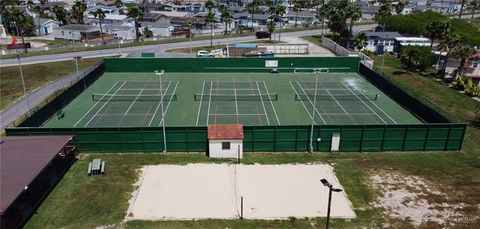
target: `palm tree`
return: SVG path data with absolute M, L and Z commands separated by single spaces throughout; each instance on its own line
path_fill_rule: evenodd
M 388 0 L 382 3 L 376 15 L 375 14 L 375 19 L 379 25 L 384 25 L 386 21 L 386 18 L 392 15 L 392 5 L 390 1 Z
M 103 35 L 102 23 L 104 18 L 105 18 L 105 12 L 100 8 L 97 9 L 92 13 L 94 17 L 99 19 L 100 31 L 100 33 L 102 41 L 104 40 Z
M 209 0 L 205 3 L 205 7 L 207 8 L 208 12 L 206 19 L 206 21 L 210 26 L 210 46 L 213 46 L 213 27 L 215 20 L 215 14 L 213 10 L 215 8 L 215 4 L 213 1 Z
M 252 21 L 251 25 L 251 29 L 254 30 L 253 24 L 254 22 L 254 15 L 260 12 L 260 5 L 262 4 L 262 0 L 253 0 L 253 1 L 246 4 L 245 8 L 247 11 L 247 12 L 251 14 L 251 21 Z
M 366 34 L 367 33 L 361 32 L 355 36 L 353 43 L 354 41 L 354 46 L 360 51 L 362 51 L 365 46 L 367 46 L 368 42 L 368 38 Z
M 470 0 L 470 3 L 469 4 L 472 10 L 471 20 L 472 18 L 473 20 L 475 12 L 479 9 L 477 8 L 480 8 L 480 0 Z
M 60 21 L 62 25 L 65 25 L 69 24 L 69 12 L 62 7 L 58 5 L 55 5 L 52 10 L 54 15 L 55 15 L 56 20 Z
M 466 2 L 466 0 L 461 0 L 461 6 L 458 19 L 461 19 L 461 17 L 463 13 L 463 9 Z
M 270 4 L 268 6 L 268 11 L 271 15 L 275 15 L 276 17 L 280 17 L 284 15 L 286 11 L 286 10 L 285 6 L 278 4 L 277 4 L 270 2 Z M 281 34 L 281 30 L 279 30 L 279 42 L 280 40 Z M 272 25 L 274 26 L 277 24 L 275 23 Z
M 360 7 L 353 3 L 348 3 L 348 4 L 345 10 L 346 12 L 347 17 L 350 18 L 350 25 L 346 48 L 348 48 L 351 37 L 353 34 L 353 30 L 354 22 L 362 17 L 362 15 Z
M 87 7 L 87 6 L 84 0 L 78 1 L 80 0 L 77 0 L 73 6 L 71 12 L 72 10 L 72 15 L 75 20 L 77 24 L 84 24 L 83 15 L 84 17 L 84 12 L 86 11 Z
M 306 3 L 302 0 L 294 0 L 293 3 L 293 8 L 292 8 L 296 13 L 294 26 L 297 27 L 297 24 L 299 13 L 304 5 Z
M 128 3 L 130 4 L 127 4 L 127 17 L 133 19 L 134 21 L 135 30 L 136 36 L 136 41 L 138 41 L 140 37 L 139 29 L 139 25 L 138 21 L 143 17 L 143 13 L 138 7 L 138 6 L 132 3 Z
M 466 60 L 472 56 L 476 51 L 476 49 L 468 46 L 458 46 L 453 49 L 452 56 L 456 58 L 461 59 L 460 64 L 459 64 L 457 73 L 454 77 L 456 80 L 456 76 L 459 75 L 463 75 L 464 67 L 465 69 Z
M 275 23 L 274 19 L 269 19 L 267 23 L 267 30 L 270 34 L 269 40 L 271 41 L 272 39 L 272 35 L 275 30 L 275 25 L 276 21 Z
M 224 34 L 226 35 L 228 32 L 228 26 L 232 21 L 233 17 L 232 16 L 228 10 L 227 6 L 222 4 L 221 6 L 220 4 L 218 8 L 221 14 L 221 22 L 225 23 L 225 27 Z
M 38 28 L 38 34 L 40 37 L 41 31 L 41 24 L 40 26 L 41 20 L 40 21 L 41 17 L 41 16 L 43 12 L 43 7 L 42 7 L 38 5 L 37 5 L 33 7 L 32 11 L 37 15 L 38 25 L 37 30 Z
M 428 24 L 425 28 L 424 36 L 430 39 L 431 42 L 430 47 L 431 48 L 433 47 L 433 43 L 435 39 L 441 39 L 444 33 L 444 23 L 440 21 L 432 21 L 432 22 Z
M 397 15 L 400 14 L 401 14 L 405 7 L 406 6 L 410 3 L 409 2 L 408 0 L 401 0 L 399 1 L 398 1 L 396 5 L 394 7 L 395 11 Z
M 118 8 L 119 12 L 119 14 L 123 14 L 124 13 L 122 9 L 123 5 L 124 7 L 124 2 L 123 4 L 122 0 L 115 0 L 114 2 L 114 6 Z
M 448 57 L 450 57 L 450 54 L 455 47 L 457 47 L 458 44 L 460 40 L 459 36 L 451 30 L 447 31 L 449 32 L 443 34 L 442 39 L 439 45 L 439 50 L 443 52 L 447 52 L 446 57 L 447 55 L 446 61 L 443 66 L 447 66 L 448 62 Z

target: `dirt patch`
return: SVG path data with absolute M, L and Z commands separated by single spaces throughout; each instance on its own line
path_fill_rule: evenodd
M 415 176 L 407 176 L 397 172 L 385 171 L 375 171 L 371 177 L 371 181 L 374 187 L 379 194 L 373 206 L 383 208 L 390 217 L 408 221 L 415 226 L 428 225 L 436 224 L 445 227 L 449 227 L 461 223 L 459 219 L 463 218 L 462 210 L 468 206 L 462 203 L 452 203 L 446 194 L 442 192 L 436 187 L 421 177 Z

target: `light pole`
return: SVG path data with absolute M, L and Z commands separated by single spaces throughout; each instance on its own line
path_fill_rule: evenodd
M 316 70 L 315 75 L 315 84 L 314 95 L 312 111 L 312 117 L 310 133 L 310 153 L 313 153 L 314 149 L 313 148 L 313 135 L 315 119 L 316 103 L 317 96 L 318 78 L 318 73 Z M 308 94 L 305 96 L 309 96 Z
M 384 73 L 384 66 L 386 51 L 385 42 L 386 38 L 385 29 L 386 23 L 384 22 L 383 26 L 382 30 L 383 28 L 383 39 L 382 37 L 383 49 L 382 61 L 381 70 L 381 74 L 383 77 Z
M 73 39 L 74 53 L 74 57 L 76 68 L 77 80 L 80 80 L 80 76 L 78 63 L 78 59 L 79 57 L 77 55 L 76 44 L 75 39 Z M 84 89 L 86 89 L 86 85 L 84 81 L 83 83 L 84 87 Z
M 18 61 L 20 73 L 23 89 L 27 104 L 28 113 L 29 117 L 31 115 L 29 98 L 27 93 L 24 79 L 22 65 L 21 66 L 20 55 L 17 47 L 16 49 L 17 59 Z
M 163 102 L 164 104 L 164 95 L 163 90 L 162 77 L 164 74 L 164 70 L 161 70 L 159 73 L 158 70 L 155 70 L 155 73 L 158 77 L 159 75 L 160 91 L 160 100 L 161 106 L 162 128 L 164 148 L 163 151 L 164 154 L 167 154 L 167 146 L 166 137 L 165 124 L 164 107 Z
M 327 211 L 326 229 L 330 228 L 329 227 L 330 214 L 331 204 L 332 192 L 339 192 L 343 191 L 342 189 L 334 188 L 333 188 L 332 184 L 331 184 L 325 179 L 321 179 L 322 184 L 327 187 L 329 188 L 328 208 Z

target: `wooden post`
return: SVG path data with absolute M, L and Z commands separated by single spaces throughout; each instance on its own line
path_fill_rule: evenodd
M 241 196 L 241 200 L 240 203 L 241 201 L 240 205 L 241 203 L 240 215 L 240 219 L 243 220 L 243 196 Z

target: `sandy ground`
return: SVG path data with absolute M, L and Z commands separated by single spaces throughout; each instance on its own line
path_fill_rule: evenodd
M 409 221 L 415 226 L 420 226 L 426 223 L 433 223 L 443 227 L 451 227 L 462 218 L 462 209 L 467 206 L 464 204 L 450 204 L 446 194 L 440 191 L 433 185 L 420 177 L 414 176 L 409 176 L 389 171 L 375 171 L 375 175 L 370 178 L 374 187 L 376 187 L 380 193 L 374 204 L 377 207 L 384 208 L 387 214 L 391 217 Z
M 137 184 L 137 190 L 132 194 L 126 220 L 183 220 L 212 218 L 221 219 L 235 219 L 241 216 L 241 197 L 243 197 L 243 217 L 249 219 L 284 219 L 290 217 L 302 218 L 307 217 L 325 217 L 327 211 L 328 189 L 321 184 L 320 179 L 325 178 L 331 182 L 335 187 L 342 188 L 334 174 L 332 167 L 322 164 L 298 165 L 245 165 L 223 164 L 190 164 L 186 165 L 155 165 L 143 167 Z M 355 214 L 345 192 L 333 194 L 331 216 L 339 218 L 354 218 Z

